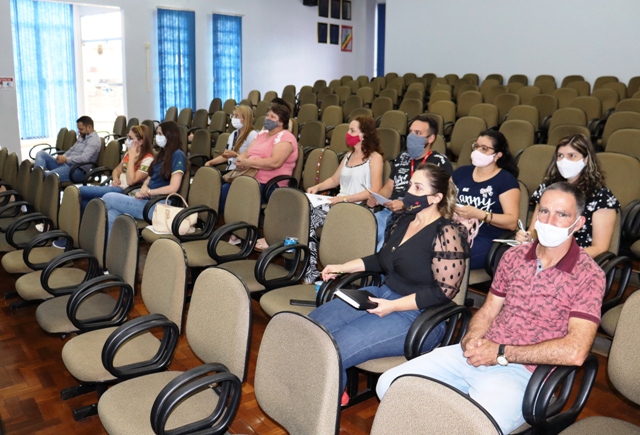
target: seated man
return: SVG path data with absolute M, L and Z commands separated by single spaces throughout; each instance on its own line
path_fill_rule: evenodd
M 404 207 L 402 200 L 409 186 L 409 181 L 415 169 L 423 163 L 431 163 L 442 167 L 450 176 L 453 172 L 451 164 L 445 156 L 430 149 L 435 140 L 438 133 L 438 123 L 434 118 L 427 115 L 420 115 L 414 119 L 410 127 L 410 132 L 407 138 L 407 151 L 403 152 L 394 160 L 389 179 L 379 192 L 379 194 L 391 200 L 381 206 L 386 207 L 375 214 L 378 228 L 378 241 L 377 252 L 381 249 L 384 242 L 386 230 L 402 212 Z M 371 197 L 366 204 L 371 207 L 379 204 Z
M 36 154 L 34 165 L 42 167 L 46 171 L 51 171 L 57 173 L 60 178 L 60 182 L 66 182 L 70 181 L 69 175 L 71 167 L 80 163 L 86 163 L 97 162 L 99 156 L 101 145 L 101 140 L 98 135 L 94 130 L 94 124 L 92 119 L 88 116 L 82 116 L 77 121 L 77 125 L 79 136 L 75 144 L 67 151 L 63 154 L 55 157 L 50 154 L 46 151 L 41 151 Z M 72 181 L 77 182 L 82 181 L 77 179 Z
M 522 411 L 523 396 L 529 380 L 537 364 L 580 366 L 589 352 L 599 324 L 601 305 L 605 287 L 605 274 L 583 249 L 579 248 L 572 235 L 584 225 L 585 219 L 582 215 L 585 205 L 584 195 L 568 182 L 560 182 L 549 186 L 540 199 L 540 207 L 535 226 L 539 236 L 539 242 L 514 247 L 505 253 L 499 265 L 490 291 L 484 304 L 472 319 L 467 332 L 460 344 L 440 348 L 388 371 L 381 376 L 377 386 L 377 394 L 381 399 L 394 379 L 403 374 L 413 373 L 427 376 L 449 384 L 474 399 L 492 415 L 506 435 L 524 423 Z

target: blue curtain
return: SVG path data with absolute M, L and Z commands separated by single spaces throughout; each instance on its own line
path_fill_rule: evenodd
M 233 16 L 213 14 L 213 68 L 214 76 L 213 97 L 218 97 L 225 101 L 226 99 L 233 98 L 237 101 L 241 100 L 242 91 L 241 87 L 242 79 L 242 18 L 238 16 Z
M 75 128 L 77 105 L 74 44 L 73 7 L 69 4 L 23 0 L 11 0 L 11 11 L 13 46 L 20 131 L 22 139 L 31 139 L 55 136 L 61 127 Z
M 170 106 L 175 106 L 179 109 L 188 108 L 195 109 L 195 12 L 162 9 L 158 9 L 158 47 L 160 94 L 160 119 L 164 119 L 166 111 Z
M 377 5 L 378 19 L 377 46 L 377 55 L 376 76 L 380 77 L 384 76 L 385 39 L 386 19 L 386 4 L 382 3 Z

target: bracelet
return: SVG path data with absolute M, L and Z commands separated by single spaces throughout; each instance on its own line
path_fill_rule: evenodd
M 489 212 L 489 220 L 486 222 L 489 224 L 491 224 L 493 220 L 493 213 L 491 212 Z
M 487 222 L 487 218 L 489 217 L 489 212 L 487 211 L 485 211 L 485 215 L 483 219 L 482 220 L 483 222 Z

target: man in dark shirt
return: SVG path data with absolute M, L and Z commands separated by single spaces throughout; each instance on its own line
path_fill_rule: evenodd
M 371 197 L 368 202 L 369 206 L 381 205 L 386 207 L 375 214 L 378 228 L 378 242 L 377 251 L 383 246 L 386 230 L 402 212 L 404 207 L 402 200 L 408 188 L 410 179 L 414 171 L 423 163 L 431 163 L 442 167 L 449 175 L 453 174 L 453 169 L 446 156 L 431 150 L 432 145 L 435 141 L 438 133 L 438 124 L 436 119 L 427 115 L 420 115 L 414 119 L 410 127 L 410 132 L 407 138 L 407 150 L 403 152 L 394 160 L 389 179 L 380 191 L 379 194 L 391 200 L 383 204 L 379 204 Z

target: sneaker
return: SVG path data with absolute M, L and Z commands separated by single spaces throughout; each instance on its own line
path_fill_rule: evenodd
M 232 245 L 238 245 L 241 243 L 241 239 L 232 234 L 230 237 L 229 241 L 228 243 Z
M 60 249 L 66 249 L 67 243 L 67 239 L 63 238 L 60 238 L 53 242 L 53 247 Z
M 341 398 L 341 405 L 342 407 L 346 407 L 349 403 L 350 398 L 347 392 L 345 390 Z

